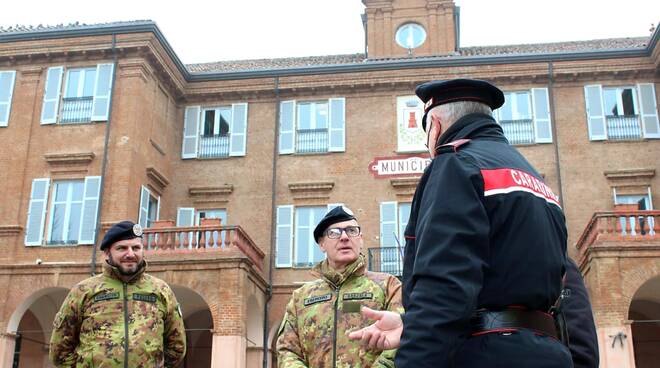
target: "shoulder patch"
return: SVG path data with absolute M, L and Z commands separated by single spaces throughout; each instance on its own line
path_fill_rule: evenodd
M 333 294 L 329 293 L 328 294 L 317 296 L 312 297 L 304 299 L 303 303 L 305 307 L 306 306 L 312 305 L 317 303 L 324 302 L 331 300 Z
M 463 146 L 471 141 L 470 139 L 459 139 L 442 145 L 438 147 L 437 152 L 438 154 L 447 153 L 453 153 L 458 151 L 459 147 Z
M 134 293 L 132 299 L 136 301 L 141 301 L 145 302 L 154 303 L 157 301 L 157 296 L 154 294 L 144 294 Z
M 119 292 L 112 292 L 110 293 L 104 293 L 94 296 L 93 301 L 94 302 L 98 302 L 108 300 L 119 299 Z

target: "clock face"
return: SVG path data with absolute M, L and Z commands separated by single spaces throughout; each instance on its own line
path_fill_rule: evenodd
M 398 28 L 395 37 L 397 44 L 404 48 L 409 49 L 413 49 L 418 47 L 423 44 L 426 38 L 426 32 L 422 26 L 416 23 L 406 23 Z

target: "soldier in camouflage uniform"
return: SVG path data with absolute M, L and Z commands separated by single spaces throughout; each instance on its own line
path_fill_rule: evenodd
M 296 368 L 343 368 L 394 367 L 395 350 L 369 350 L 361 346 L 359 341 L 348 340 L 347 332 L 369 325 L 372 321 L 363 318 L 359 311 L 362 305 L 373 309 L 402 312 L 401 295 L 401 284 L 397 278 L 388 274 L 367 271 L 364 258 L 360 253 L 363 243 L 360 228 L 351 211 L 342 205 L 328 212 L 314 230 L 315 239 L 327 256 L 325 260 L 316 265 L 312 271 L 319 279 L 308 283 L 294 291 L 278 334 L 277 347 L 279 367 Z
M 57 367 L 106 367 L 110 368 L 161 367 L 176 367 L 184 358 L 186 347 L 185 331 L 180 309 L 174 294 L 165 282 L 145 273 L 146 264 L 143 258 L 142 230 L 139 226 L 127 220 L 113 226 L 104 237 L 101 247 L 106 256 L 103 273 L 82 281 L 71 290 L 55 318 L 50 345 L 50 360 Z

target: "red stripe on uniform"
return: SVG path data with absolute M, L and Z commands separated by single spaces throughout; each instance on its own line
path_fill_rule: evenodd
M 484 196 L 487 196 L 510 193 L 516 191 L 526 192 L 534 195 L 560 207 L 559 197 L 542 181 L 524 171 L 515 169 L 503 168 L 501 169 L 482 169 L 481 173 L 484 180 Z

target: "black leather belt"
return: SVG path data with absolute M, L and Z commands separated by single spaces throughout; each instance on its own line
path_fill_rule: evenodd
M 470 321 L 472 329 L 472 336 L 496 332 L 508 332 L 519 329 L 526 329 L 558 339 L 558 334 L 554 319 L 550 314 L 539 311 L 527 310 L 511 310 L 496 311 L 480 310 L 476 311 Z

